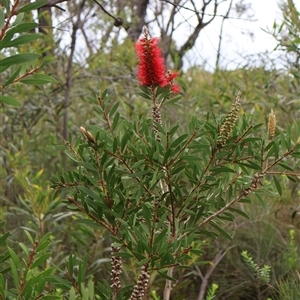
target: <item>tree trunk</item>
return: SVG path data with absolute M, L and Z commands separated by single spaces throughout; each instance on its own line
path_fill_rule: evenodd
M 135 3 L 136 9 L 135 11 L 137 20 L 130 26 L 129 27 L 127 31 L 129 39 L 133 40 L 131 41 L 136 41 L 139 37 L 142 32 L 143 27 L 146 23 L 145 20 L 147 9 L 149 2 L 149 0 L 136 0 Z

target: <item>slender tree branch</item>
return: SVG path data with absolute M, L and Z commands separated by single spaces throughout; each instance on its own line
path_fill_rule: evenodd
M 198 272 L 200 277 L 202 280 L 201 284 L 200 289 L 197 300 L 203 300 L 207 289 L 208 283 L 208 281 L 214 270 L 225 255 L 226 253 L 226 251 L 222 250 L 220 250 L 215 256 L 213 260 L 210 264 L 204 276 L 202 274 L 199 268 L 198 267 Z
M 73 26 L 71 38 L 71 42 L 70 53 L 68 61 L 66 79 L 66 85 L 64 101 L 64 111 L 65 109 L 63 116 L 63 138 L 64 140 L 68 140 L 68 108 L 72 83 L 72 68 L 75 51 L 77 36 L 77 32 L 80 27 L 81 20 L 80 15 L 86 1 L 87 0 L 82 0 L 78 8 L 77 15 L 77 19 L 75 23 L 73 23 Z M 62 153 L 62 164 L 65 169 L 66 166 L 66 157 L 64 153 Z
M 105 9 L 103 5 L 100 4 L 97 0 L 93 0 L 99 7 L 100 5 L 100 7 L 105 14 L 107 14 L 107 15 L 115 20 L 114 25 L 114 26 L 119 27 L 123 24 L 123 19 L 119 17 L 116 17 L 114 16 Z
M 216 71 L 220 70 L 219 69 L 219 64 L 221 52 L 221 47 L 223 35 L 223 29 L 225 20 L 228 19 L 230 11 L 232 6 L 233 0 L 231 0 L 227 11 L 225 16 L 223 18 L 221 24 L 219 36 L 219 40 L 217 52 L 217 55 L 215 67 Z

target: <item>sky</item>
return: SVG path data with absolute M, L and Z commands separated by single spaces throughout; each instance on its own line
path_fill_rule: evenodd
M 233 69 L 247 62 L 242 56 L 249 54 L 255 54 L 268 51 L 271 57 L 275 57 L 276 53 L 272 52 L 276 45 L 276 40 L 270 35 L 262 30 L 268 28 L 271 30 L 275 20 L 280 25 L 281 15 L 277 0 L 249 0 L 246 2 L 251 2 L 254 22 L 233 19 L 225 20 L 223 32 L 224 34 L 222 42 L 220 63 L 222 67 Z M 215 69 L 215 64 L 219 39 L 219 35 L 222 18 L 218 17 L 201 32 L 196 44 L 195 48 L 188 53 L 184 68 L 187 68 L 192 65 L 201 63 L 206 69 L 211 71 Z M 225 14 L 228 6 L 229 1 L 225 1 L 220 8 L 219 14 Z M 246 33 L 251 32 L 253 37 Z M 300 5 L 300 0 L 295 0 L 295 4 L 299 1 Z

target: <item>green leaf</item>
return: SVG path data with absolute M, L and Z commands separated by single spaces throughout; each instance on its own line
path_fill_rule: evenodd
M 39 243 L 40 245 L 43 244 L 44 242 L 48 242 L 52 235 L 52 234 L 53 233 L 49 232 L 45 234 L 42 238 Z M 40 246 L 37 248 L 37 252 L 39 252 L 41 250 L 40 247 Z
M 22 268 L 22 266 L 18 256 L 10 247 L 7 247 L 9 253 L 11 258 L 13 261 L 17 268 L 21 270 Z
M 43 74 L 34 74 L 29 77 L 22 79 L 20 82 L 27 84 L 36 85 L 40 85 L 48 83 L 57 83 L 57 82 L 53 77 Z
M 283 163 L 279 163 L 278 165 L 279 165 L 283 168 L 285 169 L 293 172 L 295 170 L 289 166 L 288 165 Z
M 249 219 L 249 216 L 244 212 L 238 209 L 230 207 L 229 210 L 233 212 L 237 213 L 246 218 Z
M 44 5 L 49 1 L 47 0 L 40 0 L 36 1 L 32 3 L 30 3 L 22 7 L 18 10 L 18 13 L 30 11 L 35 10 L 38 8 L 42 7 Z
M 43 263 L 50 257 L 50 253 L 47 253 L 45 254 L 34 261 L 32 265 L 31 264 L 30 269 L 34 269 L 35 267 L 39 266 Z
M 8 34 L 10 37 L 9 41 L 12 38 L 13 34 L 18 33 L 25 32 L 29 32 L 36 28 L 40 24 L 34 23 L 23 23 L 16 26 L 11 27 L 6 33 L 5 37 L 4 35 L 4 40 Z
M 19 272 L 18 272 L 15 264 L 13 260 L 11 258 L 10 262 L 10 266 L 11 270 L 10 271 L 10 275 L 12 276 L 14 283 L 14 285 L 17 289 L 19 286 L 19 275 L 18 277 Z
M 258 194 L 260 193 L 255 193 L 256 196 L 258 200 L 264 209 L 266 209 L 266 206 L 264 201 L 260 195 Z
M 277 190 L 280 196 L 282 195 L 282 189 L 280 183 L 277 178 L 277 177 L 273 175 L 273 179 Z
M 161 264 L 162 268 L 164 266 L 170 265 L 175 263 L 175 260 L 171 253 L 167 252 L 162 256 L 161 260 Z
M 32 245 L 34 245 L 34 242 L 32 237 L 30 233 L 26 230 L 24 230 L 25 233 L 27 237 L 31 244 Z
M 27 247 L 24 243 L 20 242 L 19 241 L 19 245 L 27 256 L 29 256 L 28 248 Z
M 221 173 L 226 173 L 231 172 L 229 173 L 234 173 L 236 172 L 232 169 L 228 167 L 224 166 L 220 167 L 213 168 L 210 170 L 211 174 L 215 175 Z
M 231 236 L 216 224 L 215 222 L 211 221 L 210 220 L 210 225 L 214 227 L 217 231 L 225 237 L 230 240 L 232 240 Z
M 174 282 L 177 281 L 175 279 L 169 276 L 168 276 L 166 272 L 163 272 L 158 270 L 157 272 L 164 278 L 168 280 L 170 280 Z
M 22 67 L 19 67 L 8 80 L 4 83 L 3 88 L 4 88 L 12 83 L 13 83 L 13 82 L 18 76 L 20 72 L 21 68 Z
M 112 124 L 112 130 L 115 130 L 118 124 L 120 116 L 121 115 L 117 112 L 115 116 L 114 117 Z
M 3 103 L 8 105 L 17 106 L 21 106 L 22 104 L 17 100 L 16 99 L 9 96 L 0 95 L 0 103 Z
M 13 55 L 2 60 L 1 59 L 0 66 L 0 73 L 4 71 L 8 68 L 13 65 L 20 64 L 31 61 L 35 60 L 41 56 L 40 54 L 32 53 L 23 53 L 25 54 L 21 54 Z
M 84 282 L 83 281 L 85 277 L 86 272 L 88 263 L 88 258 L 86 254 L 83 261 L 84 262 L 79 265 L 78 275 L 77 277 L 78 283 Z
M 71 285 L 69 281 L 61 278 L 61 277 L 54 275 L 52 275 L 53 282 L 57 282 L 58 283 L 65 288 L 70 289 Z
M 177 146 L 185 140 L 188 135 L 189 134 L 183 134 L 174 141 L 172 143 L 169 148 L 172 149 L 176 148 Z
M 5 22 L 5 15 L 3 10 L 1 6 L 0 7 L 0 29 L 4 28 Z
M 13 24 L 12 23 L 12 27 L 15 26 L 19 25 L 23 20 L 24 16 L 24 13 L 18 13 L 18 14 Z
M 119 102 L 117 102 L 112 108 L 109 113 L 109 117 L 112 117 L 118 108 L 119 104 Z
M 126 252 L 118 252 L 118 254 L 117 255 L 124 258 L 132 258 L 135 257 L 131 254 Z
M 23 290 L 21 295 L 26 295 L 33 296 L 31 295 L 32 289 L 32 287 L 38 283 L 39 285 L 42 280 L 42 283 L 45 282 L 44 278 L 52 273 L 54 269 L 52 268 L 51 268 L 39 273 L 35 276 L 29 279 L 26 283 Z M 30 298 L 25 298 L 28 299 L 32 299 Z
M 300 152 L 292 152 L 291 155 L 292 157 L 299 158 L 300 160 Z
M 4 279 L 2 273 L 0 273 L 0 295 L 2 295 L 3 299 L 6 299 L 6 296 L 4 292 L 4 288 L 5 284 L 4 283 Z
M 28 44 L 40 38 L 42 36 L 39 34 L 27 34 L 20 36 L 15 39 L 10 41 L 11 42 L 6 43 L 4 48 L 12 47 L 16 47 L 23 44 Z
M 10 233 L 11 232 L 8 232 L 6 233 L 0 237 L 0 245 L 3 245 L 8 237 L 9 237 Z
M 94 299 L 94 284 L 92 280 L 89 280 L 88 285 L 88 290 L 90 299 Z
M 162 230 L 154 239 L 154 243 L 155 245 L 159 243 L 165 236 L 166 238 L 166 234 L 168 230 L 168 228 L 166 228 Z

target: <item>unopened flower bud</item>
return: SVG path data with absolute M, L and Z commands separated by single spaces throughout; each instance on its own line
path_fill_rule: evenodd
M 94 143 L 95 143 L 95 139 L 93 135 L 83 127 L 80 127 L 80 129 L 81 131 L 88 140 L 89 142 Z
M 269 139 L 271 140 L 273 139 L 275 135 L 276 125 L 276 116 L 273 111 L 273 109 L 271 109 L 271 113 L 269 115 L 268 125 Z

